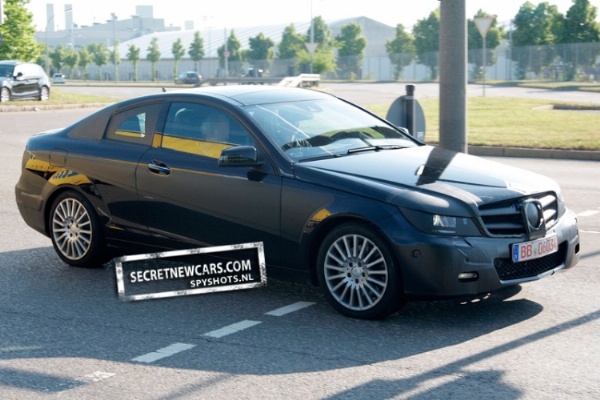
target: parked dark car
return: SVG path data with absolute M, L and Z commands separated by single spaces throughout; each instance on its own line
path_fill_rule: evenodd
M 188 71 L 183 73 L 182 73 L 177 76 L 174 81 L 175 84 L 192 84 L 196 85 L 201 83 L 202 79 L 201 75 L 194 71 Z
M 4 102 L 16 100 L 34 100 L 47 101 L 49 98 L 51 85 L 48 77 L 43 68 L 36 64 L 10 60 L 0 61 L 0 102 Z
M 574 266 L 579 260 L 579 240 L 576 216 L 565 207 L 560 188 L 553 180 L 533 173 L 461 153 L 452 152 L 418 142 L 403 130 L 340 98 L 308 89 L 236 85 L 175 91 L 146 96 L 111 105 L 70 126 L 31 137 L 23 154 L 22 173 L 15 190 L 19 210 L 27 225 L 50 237 L 58 256 L 68 264 L 81 267 L 97 267 L 115 255 L 263 241 L 268 275 L 319 284 L 333 307 L 345 315 L 358 318 L 380 318 L 396 311 L 407 300 L 476 295 L 537 279 Z

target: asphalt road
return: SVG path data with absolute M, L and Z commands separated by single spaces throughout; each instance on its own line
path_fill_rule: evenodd
M 581 262 L 571 270 L 485 298 L 468 302 L 450 301 L 409 303 L 402 311 L 385 320 L 376 322 L 352 320 L 335 313 L 325 302 L 320 293 L 306 286 L 270 280 L 266 288 L 137 302 L 121 302 L 116 294 L 115 268 L 92 270 L 69 268 L 59 261 L 48 239 L 28 228 L 21 220 L 14 201 L 14 186 L 18 178 L 23 148 L 28 137 L 35 132 L 64 125 L 88 114 L 91 110 L 79 109 L 0 114 L 0 156 L 4 163 L 0 181 L 0 325 L 0 399 L 80 399 L 84 398 L 193 399 L 204 398 L 285 399 L 595 399 L 600 398 L 600 344 L 598 333 L 600 329 L 600 185 L 597 162 L 557 160 L 501 158 L 500 162 L 529 169 L 553 177 L 561 184 L 567 204 L 579 215 L 582 253 Z

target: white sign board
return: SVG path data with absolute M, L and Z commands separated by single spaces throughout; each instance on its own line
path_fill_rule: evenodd
M 483 38 L 485 38 L 494 20 L 494 17 L 484 17 L 480 18 L 475 18 L 474 21 L 479 32 Z
M 115 266 L 118 296 L 122 300 L 142 300 L 255 288 L 266 286 L 266 267 L 263 242 L 250 243 L 145 254 L 120 257 L 115 260 Z M 126 289 L 130 294 L 126 295 Z

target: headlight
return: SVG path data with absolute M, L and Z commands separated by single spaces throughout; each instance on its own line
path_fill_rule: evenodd
M 456 217 L 433 214 L 432 217 L 433 227 L 433 231 L 438 233 L 445 234 L 455 234 L 457 225 L 457 219 Z
M 478 228 L 471 218 L 428 213 L 419 211 L 402 209 L 402 213 L 408 220 L 412 224 L 418 229 L 425 233 L 439 235 L 462 236 L 482 236 Z

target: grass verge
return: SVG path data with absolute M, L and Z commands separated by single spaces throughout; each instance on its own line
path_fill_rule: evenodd
M 573 103 L 561 103 L 542 100 L 534 100 L 515 98 L 469 98 L 467 106 L 467 138 L 470 145 L 579 150 L 600 150 L 600 111 L 578 111 L 553 109 L 554 104 L 564 104 L 572 107 Z M 426 142 L 431 143 L 439 143 L 439 99 L 432 99 L 419 100 L 424 112 L 426 121 Z M 385 117 L 390 105 L 377 104 L 365 107 L 379 115 Z

